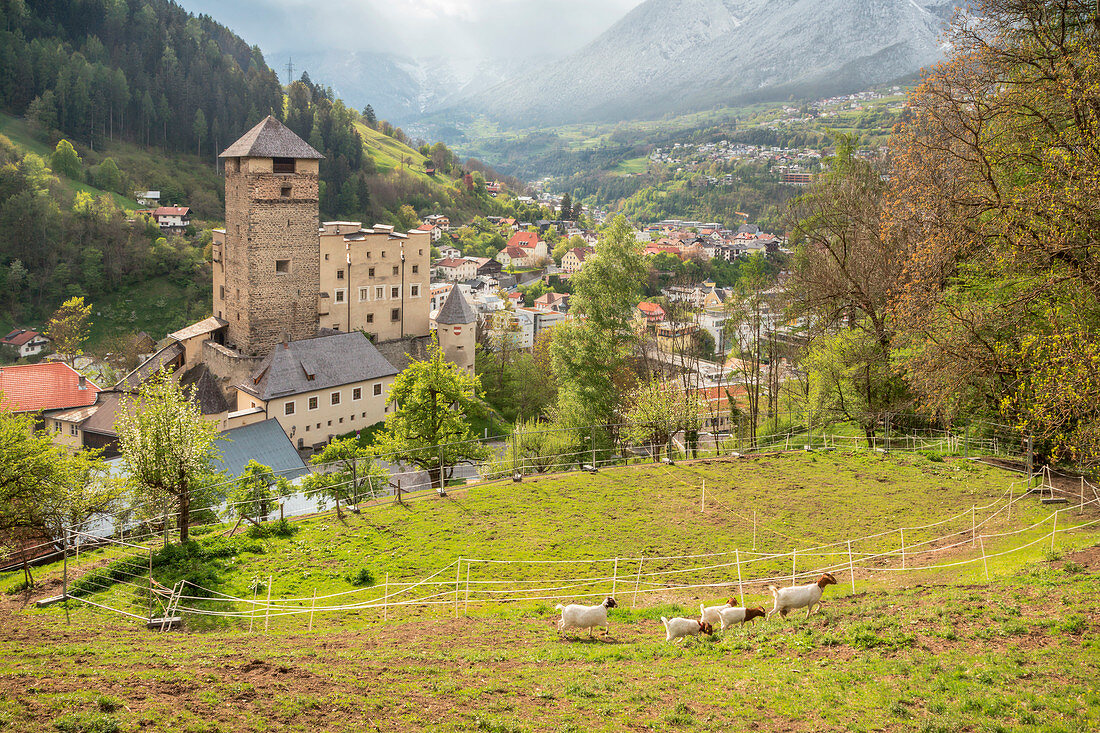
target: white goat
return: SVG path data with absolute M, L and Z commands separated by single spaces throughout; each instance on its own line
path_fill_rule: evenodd
M 723 605 L 705 607 L 703 603 L 700 604 L 701 620 L 708 622 L 713 626 L 718 626 L 720 622 L 720 618 L 719 613 L 724 609 L 735 606 L 735 599 L 731 598 Z
M 666 631 L 666 641 L 672 641 L 680 638 L 702 634 L 713 634 L 713 629 L 712 625 L 702 620 L 697 620 L 677 617 L 670 619 L 662 617 L 661 620 L 665 627 Z
M 756 618 L 766 618 L 766 613 L 763 607 L 752 608 L 740 607 L 724 607 L 719 612 L 719 617 L 722 631 L 728 626 L 736 624 L 741 625 Z
M 592 637 L 594 627 L 603 627 L 606 633 L 608 629 L 608 609 L 615 608 L 617 604 L 613 598 L 607 597 L 602 604 L 594 606 L 588 606 L 573 604 L 565 606 L 559 604 L 554 608 L 561 611 L 561 618 L 558 624 L 559 632 L 570 628 L 587 629 Z
M 774 609 L 768 614 L 768 619 L 778 612 L 784 619 L 788 612 L 803 607 L 807 608 L 807 619 L 815 607 L 819 605 L 826 585 L 838 583 L 831 573 L 825 573 L 814 583 L 798 586 L 794 586 L 780 589 L 772 585 L 767 586 L 773 595 L 774 603 Z

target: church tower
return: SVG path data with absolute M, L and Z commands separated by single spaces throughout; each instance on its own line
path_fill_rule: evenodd
M 291 341 L 315 337 L 318 330 L 318 301 L 320 286 L 319 195 L 319 161 L 324 157 L 274 117 L 269 116 L 221 153 L 225 170 L 225 230 L 220 242 L 214 241 L 213 314 L 227 322 L 226 343 L 244 355 L 265 355 L 287 335 Z
M 474 374 L 477 315 L 460 291 L 456 283 L 451 289 L 435 317 L 436 331 L 439 345 L 446 358 L 470 374 Z

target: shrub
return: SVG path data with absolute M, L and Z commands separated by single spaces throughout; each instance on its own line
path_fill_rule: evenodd
M 351 584 L 358 587 L 369 587 L 375 584 L 375 577 L 370 569 L 363 567 L 354 572 L 349 572 L 344 578 Z
M 287 538 L 291 537 L 298 531 L 298 527 L 293 525 L 284 518 L 276 522 L 259 525 L 252 525 L 248 531 L 248 536 L 253 539 L 272 538 Z

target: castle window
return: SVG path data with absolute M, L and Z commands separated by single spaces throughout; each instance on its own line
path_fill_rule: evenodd
M 335 302 L 340 303 L 345 301 L 345 289 L 337 289 L 334 291 L 335 297 Z
M 395 322 L 400 320 L 400 309 L 395 308 L 391 310 L 391 321 L 395 321 Z
M 392 269 L 392 274 L 395 276 L 399 274 L 399 267 L 395 265 Z
M 327 252 L 324 256 L 325 261 L 328 261 L 329 259 L 329 255 Z
M 219 298 L 223 300 L 224 300 L 225 296 L 225 289 L 224 284 L 223 286 L 219 286 Z
M 273 172 L 278 174 L 295 173 L 295 159 L 291 158 L 281 158 L 277 157 L 273 159 Z
M 282 260 L 275 260 L 275 269 L 276 273 L 283 274 L 288 274 L 290 266 L 290 260 L 286 259 Z
M 361 302 L 369 300 L 369 287 L 359 287 L 359 301 Z
M 370 324 L 373 323 L 374 319 L 374 314 L 372 313 L 368 313 L 366 317 L 366 323 Z
M 344 279 L 344 270 L 340 269 L 342 270 L 337 270 L 337 279 Z
M 380 300 L 385 298 L 385 288 L 381 286 L 375 287 L 375 299 Z
M 362 388 L 353 388 L 352 399 L 355 400 L 360 400 L 362 396 Z
M 287 402 L 284 406 L 284 414 L 288 416 L 295 414 L 295 402 Z
M 374 277 L 375 275 L 375 269 L 376 268 L 372 267 L 368 269 L 368 273 L 369 277 Z
M 422 248 L 420 249 L 419 250 L 419 255 L 423 255 L 424 252 Z
M 308 398 L 308 410 L 316 410 L 318 407 L 318 398 L 315 396 L 313 396 Z M 318 423 L 318 429 L 320 426 Z
M 382 251 L 381 252 L 381 257 L 384 258 L 385 258 L 386 254 L 384 250 Z
M 333 392 L 330 397 L 332 405 L 339 405 L 341 400 L 341 392 Z
M 418 272 L 418 265 L 413 265 L 412 268 L 412 272 L 413 274 L 417 274 Z
M 397 286 L 393 286 L 391 289 L 391 298 L 395 299 L 400 297 L 400 288 Z
M 374 396 L 382 396 L 382 389 L 383 385 L 380 383 L 376 383 L 378 384 L 373 385 L 373 392 Z
M 284 186 L 280 188 L 280 196 L 285 197 L 290 197 L 292 189 L 290 186 Z
M 419 297 L 420 293 L 420 286 L 417 284 L 415 284 L 410 286 L 410 297 Z

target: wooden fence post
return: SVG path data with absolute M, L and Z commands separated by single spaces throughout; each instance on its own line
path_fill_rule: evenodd
M 1060 510 L 1056 510 L 1054 514 L 1054 518 L 1051 539 L 1051 552 L 1053 553 L 1055 550 L 1055 541 L 1057 529 L 1058 517 Z
M 847 540 L 847 546 L 849 557 L 849 570 L 852 594 L 855 594 L 854 564 L 851 544 L 851 540 Z
M 907 566 L 906 559 L 906 547 L 905 542 L 904 527 L 900 528 L 901 542 L 902 570 L 905 570 Z
M 457 563 L 456 572 L 456 577 L 454 611 L 454 617 L 458 619 L 459 593 L 459 589 L 461 573 L 462 558 L 459 558 Z
M 641 573 L 642 567 L 644 560 L 644 556 L 640 558 L 637 572 L 635 588 L 631 607 L 634 608 L 636 605 L 637 597 L 639 590 Z
M 612 599 L 616 595 L 617 589 L 617 570 L 619 559 L 617 556 L 614 561 L 613 576 L 613 586 L 611 594 Z
M 757 548 L 757 513 L 754 509 L 753 518 L 753 550 L 755 551 Z
M 972 509 L 971 513 L 972 517 L 972 547 L 976 546 L 976 506 L 972 505 Z
M 390 580 L 390 575 L 387 571 L 384 589 L 383 607 L 384 609 L 384 621 L 388 621 L 388 601 Z
M 316 600 L 316 590 L 314 590 L 313 595 L 309 617 L 308 627 L 308 631 L 312 631 L 313 625 L 314 616 Z
M 249 633 L 251 634 L 253 630 L 255 614 L 256 612 L 256 601 L 258 590 L 254 585 L 254 596 L 252 605 L 251 609 L 249 629 Z
M 739 550 L 735 550 L 735 558 L 737 570 L 740 600 L 741 606 L 744 607 L 743 583 L 739 557 Z
M 796 585 L 796 579 L 797 571 L 796 573 L 797 563 L 797 548 L 792 550 L 792 586 Z
M 705 511 L 705 478 L 702 481 L 702 488 L 700 509 L 701 513 Z M 1083 496 L 1083 489 L 1082 494 Z
M 470 579 L 470 564 L 467 560 L 466 567 L 467 572 L 466 575 L 465 597 L 464 606 L 464 616 L 468 616 L 469 595 Z
M 269 574 L 269 581 L 267 589 L 267 599 L 265 621 L 265 635 L 268 631 L 269 627 L 270 613 L 270 609 L 271 587 L 273 578 Z

